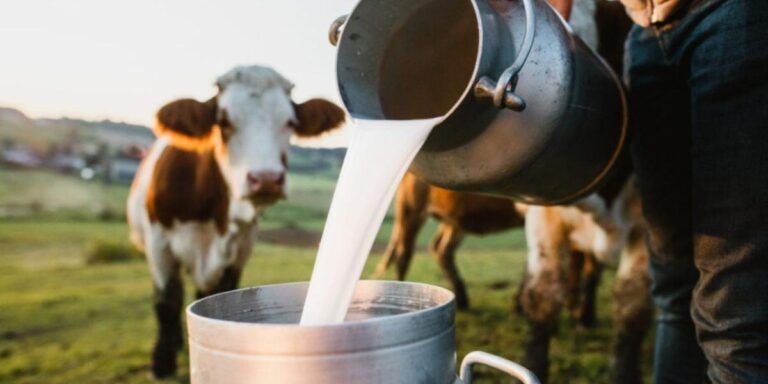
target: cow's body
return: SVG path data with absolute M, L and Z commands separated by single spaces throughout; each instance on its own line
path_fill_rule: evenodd
M 469 306 L 469 300 L 464 283 L 455 264 L 455 253 L 465 234 L 486 235 L 520 227 L 524 224 L 523 214 L 512 200 L 452 191 L 429 185 L 409 172 L 399 185 L 395 201 L 395 220 L 392 234 L 388 247 L 375 272 L 375 277 L 382 277 L 390 265 L 395 264 L 397 279 L 404 280 L 410 265 L 419 232 L 428 216 L 432 216 L 440 222 L 438 229 L 430 244 L 430 251 L 446 277 L 452 284 L 458 307 L 463 310 Z
M 290 135 L 315 136 L 340 125 L 344 119 L 343 111 L 331 103 L 317 98 L 298 105 L 290 100 L 291 84 L 271 69 L 254 66 L 236 68 L 219 78 L 219 95 L 205 102 L 183 99 L 166 105 L 158 113 L 158 123 L 155 129 L 158 139 L 143 162 L 127 201 L 132 241 L 146 254 L 155 288 L 155 311 L 159 325 L 158 339 L 153 352 L 153 372 L 158 378 L 176 373 L 176 354 L 182 343 L 181 316 L 183 301 L 182 271 L 187 271 L 199 297 L 236 288 L 255 239 L 259 216 L 270 205 L 283 198 Z
M 162 137 L 153 146 L 143 164 L 129 199 L 129 208 L 132 237 L 136 245 L 146 253 L 155 286 L 162 290 L 179 267 L 183 267 L 189 274 L 199 296 L 219 291 L 217 287 L 225 270 L 229 267 L 239 270 L 250 252 L 257 225 L 259 210 L 249 205 L 231 201 L 230 191 L 213 154 L 209 152 L 198 153 L 175 148 L 167 137 Z

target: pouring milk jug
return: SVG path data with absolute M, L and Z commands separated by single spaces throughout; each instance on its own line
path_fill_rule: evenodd
M 621 83 L 609 66 L 572 33 L 563 19 L 543 0 L 508 1 L 504 0 L 361 0 L 352 13 L 335 21 L 330 30 L 331 43 L 338 44 L 337 73 L 339 90 L 349 114 L 357 119 L 408 120 L 446 116 L 432 131 L 411 166 L 411 171 L 429 183 L 449 189 L 505 196 L 530 204 L 554 205 L 572 202 L 593 192 L 609 172 L 622 149 L 627 133 L 627 106 Z

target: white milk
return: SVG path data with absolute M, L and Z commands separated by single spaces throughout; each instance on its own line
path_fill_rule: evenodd
M 301 325 L 323 325 L 343 322 L 355 288 L 384 217 L 400 182 L 431 130 L 443 118 L 396 121 L 378 120 L 357 120 L 336 188 L 324 230 L 301 320 Z

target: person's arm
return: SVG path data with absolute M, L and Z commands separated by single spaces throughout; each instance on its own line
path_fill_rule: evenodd
M 573 0 L 547 0 L 561 15 L 566 21 L 569 20 L 573 3 Z

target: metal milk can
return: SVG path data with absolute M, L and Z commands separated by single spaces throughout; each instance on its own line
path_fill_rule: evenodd
M 445 115 L 445 120 L 434 129 L 410 169 L 427 182 L 449 189 L 512 197 L 525 203 L 551 205 L 572 202 L 594 191 L 611 170 L 624 144 L 627 134 L 627 106 L 621 82 L 604 61 L 573 34 L 565 21 L 544 0 L 361 0 L 350 15 L 338 19 L 330 29 L 331 42 L 338 45 L 337 68 L 338 87 L 346 108 L 353 117 L 363 119 L 424 119 Z
M 242 384 L 265 383 L 290 384 L 471 384 L 471 366 L 477 364 L 485 364 L 501 370 L 527 384 L 537 384 L 538 380 L 531 372 L 516 363 L 482 352 L 469 353 L 462 363 L 460 377 L 456 376 L 456 350 L 454 338 L 454 294 L 448 290 L 424 284 L 399 282 L 361 281 L 357 285 L 346 321 L 341 324 L 322 326 L 298 326 L 308 287 L 307 283 L 284 284 L 237 290 L 208 297 L 189 305 L 187 313 L 192 384 Z

